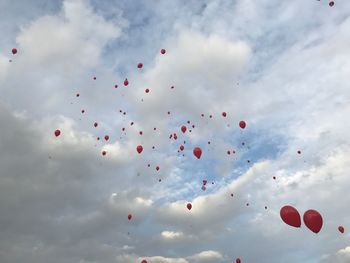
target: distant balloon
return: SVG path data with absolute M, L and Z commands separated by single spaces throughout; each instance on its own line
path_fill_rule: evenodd
M 114 88 L 118 88 L 118 85 L 116 84 L 115 83 Z
M 185 125 L 184 124 L 181 128 L 181 130 L 184 134 L 185 133 L 187 129 Z
M 299 154 L 301 154 L 301 151 L 299 150 L 296 152 Z
M 102 151 L 102 155 L 105 156 L 107 152 L 106 151 Z
M 150 90 L 147 88 L 146 90 L 145 88 L 145 93 L 149 93 Z
M 158 166 L 156 166 L 156 170 L 159 171 L 160 167 Z
M 330 1 L 329 4 L 330 7 L 333 7 L 334 5 L 334 1 Z
M 222 116 L 225 117 L 227 116 L 226 112 L 222 112 Z
M 56 129 L 54 133 L 56 137 L 60 136 L 61 132 L 61 131 L 57 129 L 57 131 Z
M 124 81 L 124 85 L 127 86 L 128 86 L 129 83 L 127 77 Z
M 142 63 L 138 63 L 137 67 L 140 69 L 144 66 L 143 65 Z
M 140 262 L 142 263 L 147 263 L 147 261 L 145 259 Z
M 192 204 L 190 203 L 187 204 L 187 209 L 190 210 L 192 209 Z
M 314 210 L 309 210 L 305 212 L 303 218 L 305 224 L 312 232 L 317 233 L 321 230 L 323 224 L 323 220 L 321 215 L 318 211 Z
M 109 136 L 107 135 L 105 135 L 104 138 L 107 142 L 109 140 Z
M 132 215 L 130 214 L 128 214 L 128 220 L 131 220 L 132 219 Z
M 193 153 L 199 160 L 201 156 L 202 155 L 202 151 L 201 148 L 197 147 L 195 147 L 193 151 Z
M 136 149 L 139 154 L 143 151 L 143 149 L 142 145 L 138 145 Z
M 206 187 L 204 185 L 200 188 L 204 191 L 206 190 Z
M 161 49 L 160 53 L 163 54 L 167 53 L 166 52 L 166 50 L 165 49 Z
M 184 150 L 184 146 L 182 144 L 180 147 L 181 152 L 182 151 Z
M 243 129 L 246 127 L 246 122 L 242 120 L 242 121 L 239 122 L 239 126 L 242 130 Z
M 301 220 L 299 212 L 294 207 L 290 206 L 285 206 L 281 208 L 280 212 L 280 216 L 285 223 L 291 226 L 296 227 L 300 227 L 301 225 Z
M 94 127 L 97 127 L 98 125 L 98 123 L 96 121 L 94 124 Z
M 345 231 L 343 226 L 339 226 L 338 229 L 340 233 L 344 233 L 344 231 Z
M 93 79 L 96 80 L 97 79 L 94 75 Z
M 237 258 L 236 261 L 236 263 L 241 263 L 241 262 L 240 258 Z
M 15 55 L 17 53 L 17 49 L 15 48 L 12 49 L 12 54 Z
M 78 93 L 77 92 L 76 97 L 79 97 L 81 95 Z

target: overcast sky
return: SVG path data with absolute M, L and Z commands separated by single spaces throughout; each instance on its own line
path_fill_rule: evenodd
M 350 263 L 350 194 L 350 132 L 350 88 L 350 1 L 338 0 L 332 8 L 326 0 L 297 0 L 289 1 L 267 0 L 168 0 L 56 0 L 0 0 L 0 263 L 138 263 L 145 259 L 150 263 L 197 263 L 234 262 L 239 257 L 242 263 Z M 308 209 L 318 210 L 323 218 L 323 229 L 315 235 L 302 223 L 301 228 L 290 227 L 280 219 L 280 209 L 285 205 L 295 206 L 301 215 Z M 192 154 L 194 146 L 203 149 L 200 160 Z M 241 130 L 238 124 L 242 119 L 248 125 Z M 144 146 L 141 155 L 135 150 L 138 145 Z M 346 228 L 343 235 L 338 230 L 338 225 Z M 58 128 L 62 134 L 57 137 L 53 134 Z M 182 125 L 188 126 L 185 134 L 181 130 Z M 192 204 L 191 211 L 186 208 L 187 202 Z M 12 47 L 17 49 L 17 54 L 11 54 Z M 178 139 L 169 138 L 175 132 Z M 127 77 L 129 86 L 122 84 Z M 202 180 L 208 180 L 204 189 Z

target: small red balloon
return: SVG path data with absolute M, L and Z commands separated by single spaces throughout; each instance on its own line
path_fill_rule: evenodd
M 227 116 L 226 112 L 222 112 L 222 116 L 225 117 Z
M 60 136 L 61 132 L 61 131 L 57 129 L 57 131 L 56 129 L 54 133 L 56 137 Z
M 138 63 L 137 67 L 140 69 L 144 66 L 143 65 L 142 63 Z
M 334 1 L 330 1 L 329 4 L 330 7 L 333 7 L 334 5 Z
M 340 233 L 344 233 L 344 231 L 345 231 L 343 226 L 339 226 L 338 229 Z
M 143 151 L 143 147 L 140 145 L 138 145 L 136 149 L 139 154 Z
M 128 220 L 131 220 L 132 219 L 132 215 L 130 214 L 128 214 Z
M 129 83 L 127 77 L 124 81 L 124 85 L 127 86 L 128 86 Z
M 156 166 L 156 170 L 159 171 L 160 167 L 158 166 Z
M 187 204 L 187 209 L 190 210 L 192 209 L 192 204 L 190 203 Z
M 94 127 L 97 127 L 98 125 L 98 123 L 96 121 L 94 124 Z
M 246 122 L 242 120 L 242 121 L 239 122 L 239 126 L 242 130 L 243 129 L 246 127 Z
M 201 156 L 202 155 L 202 151 L 201 148 L 197 147 L 195 147 L 193 151 L 193 153 L 199 160 Z
M 15 48 L 12 49 L 12 54 L 15 55 L 17 53 L 17 49 Z
M 160 53 L 163 54 L 167 53 L 166 52 L 166 50 L 165 49 L 161 49 Z
M 186 132 L 187 128 L 187 127 L 183 125 L 181 128 L 181 130 L 184 134 Z
M 145 259 L 140 262 L 142 263 L 147 263 L 147 261 Z
M 105 135 L 104 138 L 107 142 L 109 140 L 109 136 L 107 135 Z
M 102 151 L 102 155 L 105 156 L 107 152 L 106 151 Z
M 180 147 L 181 152 L 182 151 L 184 150 L 184 146 L 182 144 Z
M 285 206 L 281 208 L 280 212 L 280 216 L 285 223 L 291 226 L 296 227 L 300 227 L 301 225 L 301 218 L 299 212 L 294 207 L 290 206 Z
M 149 93 L 150 90 L 147 88 L 146 90 L 145 88 L 145 93 Z
M 305 224 L 312 232 L 317 233 L 321 230 L 323 224 L 323 220 L 321 214 L 317 211 L 312 209 L 305 212 L 303 218 Z

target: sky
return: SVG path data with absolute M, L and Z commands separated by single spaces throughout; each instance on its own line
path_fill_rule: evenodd
M 350 1 L 338 0 L 332 8 L 327 0 L 302 0 L 287 1 L 269 0 L 202 0 L 150 1 L 132 0 L 27 0 L 0 0 L 0 263 L 133 263 L 145 260 L 149 263 L 214 263 L 235 262 L 238 257 L 242 263 L 350 263 L 350 197 L 348 193 L 350 178 L 347 168 L 350 164 L 350 92 L 348 83 L 350 68 Z M 322 230 L 315 235 L 303 221 L 299 229 L 288 225 L 280 217 L 280 209 L 289 204 L 299 211 L 302 220 L 304 212 L 310 209 L 317 210 L 323 218 Z M 194 147 L 200 147 L 203 153 L 198 160 L 193 153 Z M 244 130 L 238 126 L 241 120 L 247 122 Z M 138 144 L 143 146 L 142 154 L 135 151 Z M 188 128 L 184 134 L 180 129 L 184 124 Z M 339 226 L 346 228 L 343 234 L 338 231 Z M 57 138 L 53 132 L 58 129 L 61 133 Z M 15 55 L 10 52 L 14 48 L 18 49 Z M 122 84 L 127 77 L 129 85 Z M 203 189 L 203 179 L 208 181 Z

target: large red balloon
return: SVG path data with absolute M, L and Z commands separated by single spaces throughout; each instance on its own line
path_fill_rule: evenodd
M 59 130 L 55 130 L 54 135 L 55 133 L 56 138 L 57 137 L 61 134 L 61 131 Z
M 17 49 L 15 48 L 12 49 L 12 54 L 16 55 L 15 54 L 17 53 Z
M 202 151 L 201 148 L 197 147 L 195 147 L 193 151 L 193 153 L 199 160 L 201 156 L 202 155 Z
M 323 220 L 321 215 L 318 211 L 314 210 L 309 210 L 305 212 L 303 218 L 305 224 L 312 232 L 317 233 L 321 230 L 323 224 Z
M 145 259 L 140 262 L 142 263 L 147 263 L 147 261 Z
M 139 154 L 143 151 L 143 147 L 140 145 L 138 145 L 136 149 Z
M 343 226 L 339 226 L 338 228 L 339 232 L 344 233 L 344 227 Z
M 241 263 L 241 262 L 240 258 L 237 258 L 236 261 L 236 263 Z
M 192 204 L 190 203 L 187 204 L 187 209 L 190 210 L 192 209 Z
M 301 218 L 299 212 L 294 207 L 290 206 L 285 206 L 281 208 L 280 212 L 280 216 L 285 223 L 291 226 L 296 227 L 300 227 L 301 225 Z
M 246 122 L 242 120 L 242 121 L 239 122 L 239 127 L 243 129 L 246 127 Z

